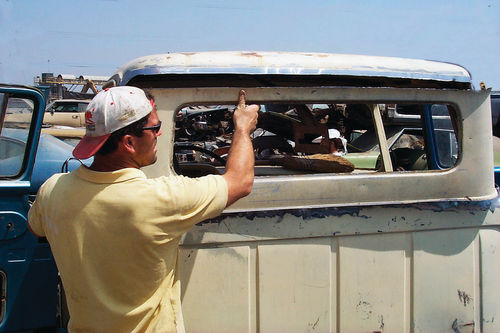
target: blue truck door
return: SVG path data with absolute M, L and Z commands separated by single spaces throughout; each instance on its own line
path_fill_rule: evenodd
M 27 213 L 36 193 L 30 192 L 32 174 L 45 106 L 45 102 L 41 92 L 31 87 L 0 85 L 0 103 L 1 107 L 0 124 L 0 286 L 1 290 L 0 305 L 0 332 L 23 330 L 29 331 L 41 328 L 56 328 L 58 299 L 57 286 L 57 270 L 48 244 L 45 239 L 39 238 L 30 233 L 27 227 Z

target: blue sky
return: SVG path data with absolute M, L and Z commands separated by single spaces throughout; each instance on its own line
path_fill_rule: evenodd
M 458 0 L 382 1 L 340 0 L 336 1 L 262 0 L 192 0 L 153 1 L 105 0 L 70 1 L 66 0 L 0 0 L 0 83 L 33 84 L 33 78 L 43 72 L 52 72 L 56 74 L 94 75 L 111 76 L 118 67 L 134 58 L 151 54 L 186 51 L 237 50 L 322 52 L 391 56 L 438 60 L 460 64 L 470 70 L 476 89 L 483 80 L 487 86 L 500 90 L 500 0 Z

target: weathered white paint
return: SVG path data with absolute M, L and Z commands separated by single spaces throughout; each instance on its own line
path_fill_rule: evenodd
M 176 74 L 275 74 L 361 76 L 376 77 L 403 78 L 425 80 L 471 82 L 470 73 L 464 68 L 458 65 L 435 61 L 389 57 L 341 54 L 277 52 L 226 51 L 224 52 L 201 52 L 160 54 L 147 56 L 135 59 L 120 67 L 113 77 L 119 85 L 123 79 L 126 83 L 136 75 Z
M 196 225 L 183 239 L 179 261 L 179 273 L 183 286 L 182 301 L 187 332 L 473 332 L 500 332 L 500 265 L 500 221 L 493 200 L 496 196 L 493 180 L 493 164 L 491 126 L 488 92 L 423 89 L 371 88 L 340 88 L 248 88 L 247 93 L 252 102 L 271 101 L 345 102 L 356 101 L 371 104 L 381 101 L 451 103 L 459 112 L 461 158 L 453 169 L 441 171 L 392 172 L 278 176 L 257 178 L 251 195 L 227 209 L 221 218 Z M 239 88 L 154 89 L 160 117 L 164 124 L 163 133 L 158 142 L 158 163 L 144 170 L 152 177 L 172 172 L 174 116 L 180 107 L 188 103 L 215 104 L 234 103 Z M 246 55 L 220 53 L 221 59 L 198 54 L 165 55 L 150 57 L 127 64 L 124 71 L 150 67 L 157 69 L 177 63 L 189 68 L 208 67 L 207 59 L 227 61 L 228 66 L 233 66 Z M 252 62 L 265 68 L 273 58 L 286 64 L 287 58 L 278 53 L 261 57 L 247 55 Z M 318 69 L 321 56 L 315 55 L 303 65 Z M 398 69 L 413 67 L 402 61 Z M 360 63 L 371 65 L 369 59 L 359 59 Z M 342 60 L 333 55 L 326 61 Z M 425 70 L 438 70 L 433 65 Z
M 473 324 L 461 327 L 460 332 L 476 331 L 495 332 L 500 329 L 498 318 L 500 303 L 498 297 L 500 273 L 498 266 L 499 227 L 484 228 L 485 217 L 499 219 L 490 211 L 475 214 L 453 211 L 434 212 L 407 207 L 394 208 L 380 206 L 362 209 L 359 214 L 307 219 L 286 214 L 280 222 L 270 218 L 226 218 L 222 222 L 201 224 L 186 235 L 179 260 L 179 264 L 184 293 L 182 298 L 187 330 L 193 332 L 213 331 L 224 332 L 313 332 L 445 332 L 450 330 L 454 322 L 458 325 Z

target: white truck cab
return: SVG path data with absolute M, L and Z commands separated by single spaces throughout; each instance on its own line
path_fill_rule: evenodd
M 231 140 L 231 116 L 239 89 L 246 89 L 249 103 L 261 104 L 258 129 L 252 136 L 256 155 L 255 182 L 251 194 L 227 208 L 221 217 L 198 224 L 184 236 L 178 264 L 182 283 L 182 305 L 187 332 L 500 332 L 500 292 L 500 239 L 496 189 L 494 184 L 492 139 L 489 91 L 474 91 L 468 70 L 457 65 L 423 60 L 330 54 L 266 52 L 201 52 L 164 54 L 139 58 L 123 65 L 106 85 L 132 85 L 152 90 L 163 126 L 158 145 L 158 162 L 144 170 L 151 177 L 173 173 L 195 176 L 224 172 L 224 158 Z M 346 142 L 346 148 L 338 158 L 332 158 L 322 142 L 334 128 Z

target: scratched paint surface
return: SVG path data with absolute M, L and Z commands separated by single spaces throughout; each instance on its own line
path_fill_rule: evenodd
M 190 74 L 194 73 L 215 74 L 226 73 L 249 74 L 296 74 L 319 75 L 384 76 L 394 78 L 409 78 L 425 80 L 442 80 L 447 81 L 470 82 L 470 74 L 462 67 L 457 65 L 417 59 L 407 59 L 391 57 L 380 57 L 357 55 L 279 52 L 193 52 L 191 53 L 175 53 L 147 56 L 135 59 L 121 67 L 115 75 L 121 78 L 125 85 L 134 75 L 169 74 Z
M 346 101 L 394 100 L 415 102 L 446 101 L 458 106 L 462 123 L 462 158 L 456 168 L 441 172 L 386 173 L 338 175 L 334 174 L 281 177 L 257 177 L 252 193 L 228 209 L 221 217 L 197 225 L 183 238 L 179 260 L 179 272 L 182 283 L 182 299 L 187 332 L 449 332 L 465 332 L 471 327 L 477 332 L 484 328 L 491 332 L 500 332 L 499 310 L 500 278 L 499 223 L 495 190 L 493 186 L 491 147 L 476 142 L 491 142 L 491 118 L 487 93 L 435 89 L 353 88 L 256 87 L 246 89 L 255 101 L 277 102 L 294 101 L 322 102 L 340 97 Z M 161 119 L 172 128 L 176 109 L 187 103 L 232 101 L 239 88 L 163 88 L 155 90 Z M 163 152 L 154 168 L 144 168 L 148 176 L 159 176 L 171 169 L 173 130 L 164 132 L 157 144 Z M 152 69 L 147 62 L 171 61 L 151 58 L 137 64 L 137 69 Z M 196 54 L 178 56 L 189 61 L 197 58 Z M 250 55 L 251 61 L 259 61 L 257 56 Z
M 480 324 L 491 332 L 500 331 L 499 322 L 496 317 L 500 304 L 498 299 L 500 274 L 497 263 L 500 259 L 500 229 L 495 216 L 496 200 L 479 203 L 454 203 L 337 209 L 301 210 L 244 214 L 232 214 L 197 225 L 184 239 L 180 257 L 180 271 L 182 283 L 184 315 L 188 331 L 249 332 L 461 332 L 479 331 Z M 486 278 L 482 283 L 488 285 L 488 293 L 482 292 L 479 283 L 481 270 Z M 228 318 L 239 318 L 226 324 L 225 319 L 213 319 L 221 312 L 226 313 Z M 206 295 L 207 284 L 214 292 L 200 300 L 199 295 Z
M 490 223 L 495 224 L 494 212 L 497 200 L 480 202 L 452 202 L 405 205 L 374 206 L 341 208 L 336 207 L 313 209 L 281 210 L 241 213 L 224 214 L 220 217 L 202 222 L 196 226 L 185 236 L 183 243 L 187 245 L 203 243 L 277 239 L 301 237 L 322 237 L 355 235 L 373 233 L 401 232 L 442 228 L 472 227 Z

